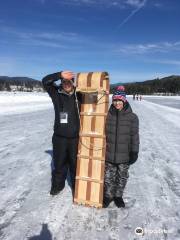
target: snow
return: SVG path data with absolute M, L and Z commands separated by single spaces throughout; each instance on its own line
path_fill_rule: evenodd
M 37 111 L 43 108 L 43 109 L 47 109 L 48 108 L 52 105 L 51 102 L 51 101 L 47 93 L 40 93 L 28 92 L 30 93 L 24 92 L 0 92 L 0 115 L 8 115 L 15 114 L 24 113 L 32 111 Z
M 180 109 L 180 96 L 165 96 L 167 97 L 159 96 L 147 96 L 147 95 L 143 97 L 144 100 L 159 104 L 165 106 L 167 106 L 171 108 L 174 107 L 172 108 Z
M 162 99 L 166 100 L 168 99 L 175 100 L 180 100 L 180 96 L 179 95 L 169 96 L 155 95 L 141 95 L 145 98 L 151 98 Z
M 160 240 L 180 240 L 180 173 L 179 169 L 180 157 L 179 143 L 180 139 L 180 110 L 147 101 L 134 101 L 129 97 L 130 104 L 139 117 L 140 123 L 140 151 L 138 161 L 130 167 L 129 178 L 124 197 L 126 204 L 126 209 L 117 209 L 112 202 L 108 209 L 101 209 L 89 208 L 72 204 L 72 198 L 70 188 L 67 184 L 64 190 L 57 197 L 51 197 L 49 193 L 51 176 L 52 140 L 54 114 L 52 104 L 47 94 L 41 93 L 18 94 L 14 96 L 9 93 L 0 93 L 0 130 L 1 134 L 0 159 L 0 239 L 7 240 L 40 239 L 49 240 L 53 239 L 62 240 L 68 239 L 79 240 L 84 239 L 113 240 L 128 239 L 133 240 L 143 239 Z M 144 236 L 137 236 L 134 230 L 138 227 L 144 228 Z M 6 104 L 6 108 L 2 105 Z

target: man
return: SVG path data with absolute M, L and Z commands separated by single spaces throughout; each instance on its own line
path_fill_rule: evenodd
M 43 86 L 48 93 L 52 100 L 54 106 L 55 116 L 54 129 L 54 133 L 52 138 L 53 148 L 53 154 L 54 168 L 52 172 L 52 184 L 50 192 L 51 195 L 55 195 L 59 193 L 64 188 L 67 175 L 69 170 L 71 180 L 72 188 L 72 192 L 74 193 L 75 184 L 76 164 L 78 145 L 79 130 L 80 126 L 79 120 L 78 107 L 80 107 L 80 95 L 77 100 L 75 91 L 74 82 L 74 76 L 73 72 L 69 71 L 63 71 L 48 75 L 42 79 Z M 55 83 L 59 78 L 61 81 L 59 88 Z

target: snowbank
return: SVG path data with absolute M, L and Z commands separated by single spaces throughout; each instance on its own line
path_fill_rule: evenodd
M 52 103 L 47 93 L 42 93 L 30 92 L 32 93 L 24 92 L 15 92 L 17 93 L 11 92 L 0 92 L 0 115 L 5 115 L 18 114 L 27 112 L 36 111 L 44 109 L 51 108 L 52 107 Z

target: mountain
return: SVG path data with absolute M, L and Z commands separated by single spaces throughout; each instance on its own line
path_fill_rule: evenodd
M 27 77 L 12 77 L 4 76 L 0 76 L 0 81 L 4 81 L 2 80 L 7 81 L 20 81 L 27 82 L 31 81 L 40 82 L 38 80 Z
M 0 91 L 43 91 L 43 87 L 41 81 L 36 80 L 28 77 L 16 77 L 0 76 Z
M 128 94 L 148 94 L 161 93 L 180 94 L 180 76 L 176 75 L 172 75 L 172 76 L 165 77 L 160 79 L 159 78 L 151 80 L 140 82 L 125 83 L 123 84 L 125 87 L 127 95 Z M 111 84 L 111 92 L 113 92 L 118 85 L 122 85 L 121 83 Z

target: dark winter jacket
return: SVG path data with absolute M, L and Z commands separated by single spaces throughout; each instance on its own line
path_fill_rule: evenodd
M 139 122 L 138 118 L 136 114 L 132 112 L 132 110 L 128 102 L 127 102 L 124 107 L 121 111 L 117 110 L 112 104 L 109 110 L 106 122 L 106 141 L 107 145 L 106 150 L 106 161 L 109 162 L 116 164 L 126 163 L 130 164 L 134 163 L 137 159 L 139 150 Z
M 62 137 L 73 138 L 78 137 L 79 135 L 79 130 L 80 126 L 77 105 L 75 99 L 75 93 L 69 94 L 63 91 L 61 87 L 58 87 L 55 83 L 56 80 L 62 79 L 61 76 L 61 72 L 60 72 L 48 75 L 42 79 L 42 82 L 45 89 L 48 93 L 52 100 L 54 107 L 55 112 L 54 131 L 55 134 Z M 68 113 L 68 123 L 60 123 L 60 112 L 64 112 Z M 79 108 L 80 106 L 81 96 L 77 93 L 78 102 Z

